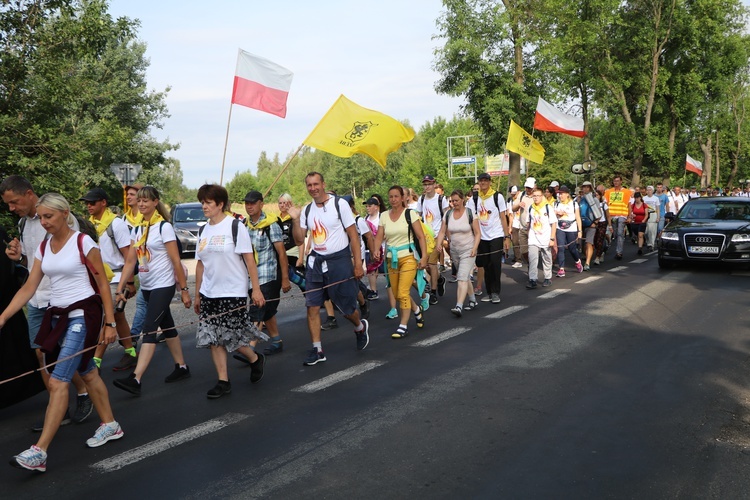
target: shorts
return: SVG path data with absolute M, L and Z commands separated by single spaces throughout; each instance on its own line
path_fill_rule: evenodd
M 595 241 L 595 237 L 597 232 L 597 224 L 594 224 L 584 230 L 585 242 L 591 245 L 594 245 Z
M 248 307 L 248 314 L 252 322 L 268 321 L 276 315 L 278 308 L 281 289 L 280 280 L 273 280 L 271 281 L 260 285 L 260 290 L 263 295 L 266 302 L 264 306 L 260 308 L 251 303 Z
M 91 358 L 85 370 L 79 369 L 87 331 L 84 317 L 68 318 L 67 330 L 60 340 L 61 349 L 57 359 L 61 361 L 52 367 L 51 377 L 62 382 L 70 383 L 77 370 L 81 375 L 85 375 L 94 369 L 95 365 Z M 59 319 L 53 317 L 51 325 L 53 329 Z
M 35 343 L 36 338 L 47 308 L 37 308 L 27 303 L 27 318 L 30 347 L 33 349 L 38 349 L 42 347 Z
M 428 264 L 431 265 L 435 265 L 439 262 L 439 258 L 442 251 L 442 248 L 436 247 L 431 254 L 428 255 Z
M 334 264 L 328 265 L 326 273 L 320 274 L 313 271 L 308 262 L 306 274 L 306 288 L 307 292 L 305 296 L 307 307 L 323 307 L 325 300 L 330 299 L 343 314 L 348 316 L 354 313 L 358 305 L 357 298 L 358 286 L 354 279 L 352 259 L 348 258 L 336 259 Z M 332 283 L 336 285 L 325 287 Z

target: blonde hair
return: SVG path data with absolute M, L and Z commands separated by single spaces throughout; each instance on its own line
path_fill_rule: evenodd
M 280 195 L 278 199 L 279 202 L 283 201 L 291 203 L 293 203 L 293 200 L 290 194 L 289 193 L 285 193 L 281 195 Z
M 137 194 L 137 198 L 145 198 L 153 201 L 157 201 L 156 211 L 161 215 L 163 219 L 169 222 L 171 221 L 171 217 L 169 211 L 161 200 L 158 190 L 152 186 L 144 186 L 138 190 Z
M 66 223 L 71 228 L 75 228 L 76 221 L 70 209 L 70 206 L 68 202 L 61 194 L 52 192 L 44 194 L 40 197 L 36 204 L 36 207 L 42 206 L 49 209 L 61 212 L 67 212 Z

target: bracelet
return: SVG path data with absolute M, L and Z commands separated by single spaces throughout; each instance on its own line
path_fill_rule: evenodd
M 22 254 L 16 262 L 19 263 L 23 262 L 24 257 Z
M 181 291 L 185 292 L 189 291 L 189 288 L 187 287 L 183 287 L 182 286 Z

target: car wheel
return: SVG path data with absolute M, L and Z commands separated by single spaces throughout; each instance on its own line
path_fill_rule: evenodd
M 661 251 L 660 251 L 658 255 L 658 265 L 660 269 L 670 269 L 674 268 L 675 264 L 663 258 Z

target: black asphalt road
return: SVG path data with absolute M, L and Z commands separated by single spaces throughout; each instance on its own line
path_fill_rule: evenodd
M 165 345 L 160 346 L 143 383 L 143 395 L 138 399 L 113 387 L 111 369 L 122 353 L 117 347 L 106 356 L 103 373 L 117 418 L 126 437 L 93 450 L 83 444 L 96 428 L 97 420 L 61 428 L 50 450 L 47 472 L 40 475 L 0 465 L 1 498 L 22 498 L 328 498 L 747 498 L 750 490 L 750 312 L 750 271 L 725 267 L 658 269 L 655 254 L 638 259 L 630 245 L 623 261 L 610 260 L 590 272 L 553 279 L 553 287 L 527 292 L 524 272 L 506 267 L 501 305 L 486 304 L 456 320 L 448 311 L 454 304 L 455 284 L 426 314 L 426 326 L 402 340 L 390 340 L 396 322 L 385 320 L 386 298 L 373 302 L 369 348 L 357 353 L 351 328 L 339 317 L 340 328 L 323 334 L 327 362 L 309 368 L 301 365 L 310 342 L 300 298 L 284 299 L 280 316 L 286 351 L 268 359 L 265 378 L 257 385 L 249 384 L 249 369 L 229 358 L 233 394 L 211 401 L 204 394 L 216 382 L 209 352 L 195 349 L 194 325 L 183 327 L 183 345 L 193 376 L 187 381 L 167 385 L 162 380 L 173 368 Z M 27 427 L 41 416 L 47 399 L 42 395 L 0 412 L 0 449 L 8 459 L 35 442 Z M 183 310 L 177 317 L 178 324 L 194 320 L 196 316 Z

